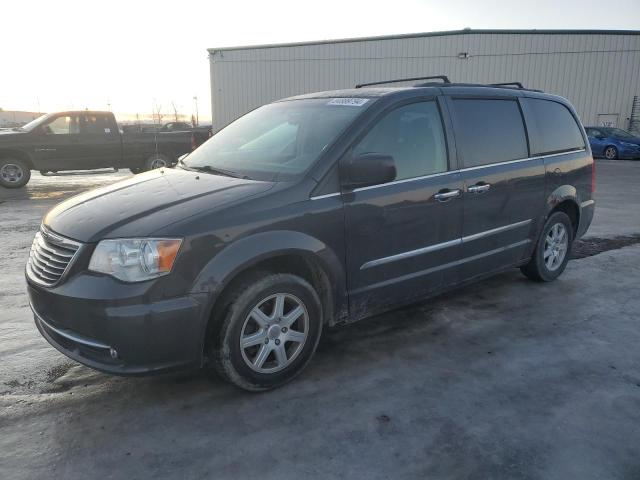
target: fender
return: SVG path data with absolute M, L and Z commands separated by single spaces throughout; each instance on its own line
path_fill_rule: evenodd
M 580 203 L 578 199 L 578 193 L 575 187 L 570 185 L 560 185 L 546 198 L 545 215 L 545 219 L 554 208 L 561 203 L 567 200 L 572 201 L 578 209 L 578 215 L 579 213 L 579 207 Z
M 533 226 L 531 241 L 525 257 L 528 260 L 533 254 L 540 234 L 552 210 L 561 203 L 568 200 L 575 204 L 578 215 L 578 221 L 580 214 L 580 209 L 577 197 L 577 191 L 572 185 L 561 185 L 556 188 L 549 194 L 545 200 L 544 213 L 537 217 Z
M 339 315 L 342 311 L 346 312 L 346 277 L 343 265 L 336 253 L 327 245 L 318 239 L 297 231 L 279 230 L 259 233 L 238 240 L 225 247 L 208 262 L 197 277 L 191 289 L 191 293 L 207 293 L 210 303 L 206 311 L 209 316 L 211 309 L 222 291 L 232 278 L 242 271 L 252 267 L 263 260 L 289 254 L 294 254 L 302 256 L 319 264 L 328 277 L 332 292 L 334 312 Z
M 565 201 L 569 201 L 574 204 L 576 208 L 578 224 L 580 220 L 580 204 L 578 200 L 578 193 L 575 187 L 566 184 L 557 187 L 546 197 L 544 214 L 539 218 L 536 227 L 534 239 L 537 239 L 551 211 L 561 203 Z M 535 241 L 532 245 L 531 249 L 535 248 Z
M 0 147 L 0 158 L 11 157 L 16 157 L 28 163 L 29 167 L 33 169 L 34 167 L 34 163 L 32 154 L 25 150 L 20 148 L 12 147 Z

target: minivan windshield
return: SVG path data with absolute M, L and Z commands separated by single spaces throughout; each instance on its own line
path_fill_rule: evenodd
M 346 128 L 370 104 L 369 99 L 339 99 L 323 98 L 285 101 L 266 105 L 251 112 L 233 122 L 216 134 L 187 157 L 180 165 L 186 168 L 217 174 L 225 174 L 258 180 L 273 181 L 289 181 L 300 175 L 309 168 Z M 342 100 L 357 100 L 348 102 Z

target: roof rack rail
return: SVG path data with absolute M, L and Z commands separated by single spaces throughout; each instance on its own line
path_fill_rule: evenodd
M 525 89 L 521 82 L 503 82 L 501 83 L 493 83 L 488 85 L 493 86 L 499 86 L 497 87 L 503 86 L 507 87 L 512 86 L 516 87 L 519 89 Z
M 413 81 L 419 80 L 440 79 L 443 83 L 447 84 L 451 83 L 448 77 L 444 75 L 439 75 L 437 76 L 432 76 L 418 77 L 398 79 L 383 81 L 359 84 L 356 85 L 355 88 L 360 88 L 369 86 L 380 85 L 389 83 L 393 83 Z

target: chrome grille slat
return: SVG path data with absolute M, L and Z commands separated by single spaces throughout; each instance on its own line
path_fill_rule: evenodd
M 38 245 L 43 249 L 55 255 L 62 257 L 66 259 L 73 257 L 75 251 L 66 251 L 62 249 L 57 249 L 52 245 L 45 242 L 41 236 L 38 240 Z
M 27 266 L 27 273 L 30 279 L 39 284 L 50 287 L 56 285 L 62 278 L 71 264 L 75 256 L 80 249 L 81 244 L 60 236 L 49 231 L 43 226 L 40 231 L 35 236 L 31 249 Z
M 35 262 L 39 268 L 53 275 L 62 275 L 66 267 L 56 267 L 52 266 L 46 262 L 42 261 L 35 253 L 31 260 Z M 54 269 L 59 271 L 52 270 Z
M 59 264 L 60 268 L 64 269 L 66 266 L 68 262 L 56 259 L 40 250 L 37 255 L 41 258 L 44 257 L 49 263 L 53 262 Z M 34 251 L 32 248 L 32 252 Z
M 52 282 L 52 284 L 56 282 L 58 278 L 57 276 L 50 275 L 42 271 L 38 271 L 37 274 L 39 277 L 50 282 Z M 36 271 L 32 269 L 33 272 L 36 273 Z

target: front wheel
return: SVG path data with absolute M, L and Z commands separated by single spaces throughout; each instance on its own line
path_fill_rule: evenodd
M 221 324 L 217 332 L 211 332 L 213 338 L 211 342 L 215 369 L 223 378 L 241 388 L 251 391 L 266 390 L 280 386 L 297 376 L 304 368 L 315 352 L 322 330 L 322 307 L 317 293 L 307 281 L 295 275 L 262 273 L 251 277 L 236 287 L 226 301 Z
M 618 152 L 616 147 L 614 146 L 609 146 L 605 148 L 604 154 L 605 158 L 609 160 L 613 160 L 618 158 Z
M 570 218 L 563 212 L 555 212 L 549 217 L 544 226 L 541 234 L 538 240 L 533 256 L 528 264 L 520 268 L 524 275 L 533 280 L 543 282 L 547 282 L 555 280 L 565 269 L 570 256 L 573 239 L 573 228 Z
M 6 188 L 20 188 L 27 184 L 31 176 L 31 172 L 28 166 L 24 161 L 14 158 L 4 158 L 0 160 L 0 185 Z

